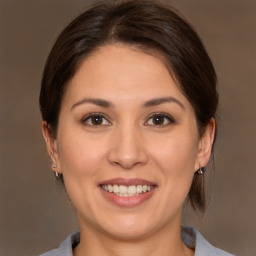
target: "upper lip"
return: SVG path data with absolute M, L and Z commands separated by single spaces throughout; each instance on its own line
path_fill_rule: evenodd
M 99 185 L 121 185 L 128 186 L 137 185 L 141 185 L 156 186 L 156 183 L 142 179 L 132 179 L 118 178 L 114 178 L 112 179 L 106 180 L 99 183 Z

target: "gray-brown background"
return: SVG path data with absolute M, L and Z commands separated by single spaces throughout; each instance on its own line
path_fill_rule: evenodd
M 0 95 L 0 256 L 35 255 L 55 247 L 70 233 L 77 229 L 77 225 L 74 210 L 66 198 L 64 191 L 56 185 L 50 169 L 50 164 L 41 135 L 38 99 L 41 75 L 46 58 L 56 36 L 67 23 L 84 9 L 88 1 L 76 0 L 0 0 L 0 54 L 1 58 L 0 67 L 1 90 Z M 240 256 L 255 256 L 256 244 L 255 230 L 256 226 L 256 169 L 255 165 L 256 153 L 256 74 L 255 64 L 256 58 L 256 0 L 174 0 L 170 2 L 174 7 L 178 8 L 193 25 L 201 36 L 214 62 L 219 79 L 219 88 L 221 100 L 219 113 L 220 117 L 219 137 L 215 152 L 215 173 L 210 175 L 211 180 L 208 185 L 211 200 L 204 220 L 199 218 L 189 210 L 185 210 L 184 223 L 197 227 L 213 244 Z

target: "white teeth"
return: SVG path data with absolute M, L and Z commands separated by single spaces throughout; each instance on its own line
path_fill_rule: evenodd
M 126 186 L 120 185 L 119 188 L 119 192 L 124 194 L 127 193 L 128 189 Z
M 113 187 L 113 191 L 114 193 L 118 193 L 119 191 L 119 189 L 117 185 L 114 185 Z
M 113 189 L 112 185 L 108 185 L 108 187 L 107 187 L 109 192 L 112 192 L 113 190 Z
M 154 186 L 142 185 L 136 185 L 138 186 L 133 185 L 129 186 L 119 185 L 102 185 L 101 187 L 105 190 L 111 193 L 114 193 L 118 195 L 119 196 L 125 197 L 134 196 L 138 196 L 139 194 L 149 192 L 153 187 Z
M 142 185 L 138 185 L 137 187 L 137 191 L 135 192 L 140 193 L 142 192 Z
M 135 194 L 136 192 L 136 186 L 132 185 L 134 186 L 129 186 L 128 189 L 128 193 L 131 194 Z

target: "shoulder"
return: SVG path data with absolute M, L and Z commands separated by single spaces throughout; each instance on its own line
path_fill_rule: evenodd
M 184 242 L 188 247 L 196 249 L 195 250 L 195 255 L 193 256 L 205 256 L 203 255 L 212 256 L 234 256 L 234 255 L 217 248 L 212 245 L 203 237 L 199 231 L 194 228 L 188 227 L 182 227 L 182 237 Z
M 52 250 L 42 254 L 39 256 L 73 256 L 73 252 L 72 252 L 74 247 L 80 242 L 80 234 L 81 233 L 77 232 L 70 235 L 63 241 L 59 247 L 60 248 L 54 249 Z
M 194 256 L 233 256 L 235 256 L 215 247 L 208 242 L 201 234 L 199 231 L 194 228 L 188 227 L 184 227 L 183 225 L 182 230 L 182 238 L 185 244 L 189 247 L 195 249 L 195 253 Z M 80 233 L 76 232 L 67 237 L 67 239 L 63 241 L 58 249 L 56 249 L 52 250 L 40 255 L 41 256 L 73 256 L 72 249 L 75 245 L 79 243 L 80 239 Z
M 57 254 L 57 249 L 55 249 L 50 251 L 49 251 L 40 255 L 41 256 L 56 256 Z

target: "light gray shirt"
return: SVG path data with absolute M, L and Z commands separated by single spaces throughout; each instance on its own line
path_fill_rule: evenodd
M 181 235 L 184 242 L 189 248 L 195 249 L 195 253 L 194 256 L 235 256 L 233 255 L 228 253 L 211 245 L 195 228 L 187 227 L 182 227 Z M 45 253 L 40 256 L 73 256 L 73 248 L 79 243 L 80 239 L 80 234 L 81 233 L 77 232 L 67 237 L 67 239 L 63 241 L 58 249 L 55 249 Z

